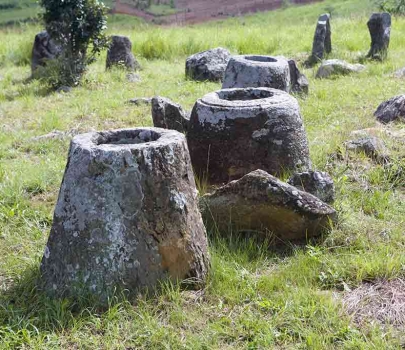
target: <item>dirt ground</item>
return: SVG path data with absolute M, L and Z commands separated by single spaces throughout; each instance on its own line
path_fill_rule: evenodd
M 241 15 L 241 14 L 272 10 L 281 7 L 283 3 L 283 0 L 201 0 L 178 0 L 176 5 L 179 10 L 177 14 L 166 16 L 155 16 L 143 11 L 138 10 L 133 6 L 117 0 L 113 9 L 113 13 L 127 14 L 141 17 L 147 20 L 163 24 L 171 24 L 180 25 L 190 23 L 197 23 L 225 17 Z M 297 4 L 314 2 L 322 0 L 293 0 L 292 2 Z

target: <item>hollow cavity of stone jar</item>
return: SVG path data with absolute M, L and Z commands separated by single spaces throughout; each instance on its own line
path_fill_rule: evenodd
M 206 233 L 197 205 L 197 192 L 185 136 L 176 131 L 153 128 L 137 128 L 102 132 L 94 132 L 77 136 L 72 140 L 69 152 L 68 161 L 55 210 L 52 228 L 41 265 L 41 271 L 44 288 L 51 294 L 58 296 L 71 295 L 87 290 L 105 301 L 113 290 L 127 289 L 131 297 L 144 288 L 153 288 L 161 281 L 169 279 L 174 281 L 187 279 L 196 283 L 204 282 L 209 264 Z
M 279 175 L 289 170 L 306 169 L 310 168 L 308 144 L 297 100 L 285 92 L 276 89 L 264 88 L 248 88 L 244 89 L 226 89 L 207 94 L 194 105 L 190 121 L 190 125 L 187 137 L 190 153 L 194 169 L 198 176 L 212 184 L 218 184 L 239 178 L 252 171 L 259 169 L 266 171 L 274 175 Z
M 264 87 L 273 88 L 285 91 L 290 93 L 290 73 L 288 61 L 283 57 L 277 57 L 254 55 L 245 55 L 241 56 L 233 56 L 228 63 L 225 73 L 222 89 L 231 88 Z

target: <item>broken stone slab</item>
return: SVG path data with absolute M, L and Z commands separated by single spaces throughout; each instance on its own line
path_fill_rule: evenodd
M 229 51 L 223 48 L 219 47 L 213 49 L 198 53 L 191 56 L 187 58 L 186 63 L 185 72 L 187 77 L 199 81 L 222 81 L 224 73 L 231 55 Z
M 385 162 L 389 160 L 389 152 L 384 142 L 380 139 L 376 137 L 372 136 L 363 137 L 356 139 L 347 141 L 345 144 L 347 151 L 358 153 L 364 153 L 368 157 L 374 160 L 379 161 Z
M 210 93 L 197 101 L 193 109 L 187 134 L 187 138 L 194 169 L 199 178 L 207 181 L 212 184 L 221 184 L 240 177 L 256 169 L 262 169 L 274 175 L 280 174 L 290 170 L 295 171 L 307 170 L 311 167 L 307 138 L 297 100 L 287 93 L 280 90 L 267 88 L 240 88 L 236 89 L 225 89 Z
M 51 139 L 63 139 L 68 137 L 72 137 L 76 136 L 79 132 L 78 129 L 72 129 L 68 131 L 66 131 L 54 130 L 49 133 L 42 135 L 30 138 L 30 141 L 41 141 Z
M 134 71 L 140 69 L 140 65 L 134 56 L 132 52 L 132 43 L 128 37 L 124 36 L 113 35 L 107 52 L 106 69 L 110 69 L 114 66 L 123 67 L 131 71 Z
M 288 60 L 290 75 L 290 81 L 291 91 L 292 93 L 303 94 L 308 94 L 309 90 L 309 84 L 308 80 L 305 75 L 301 73 L 295 61 L 296 60 L 291 60 Z
M 208 225 L 214 224 L 218 231 L 223 233 L 239 231 L 258 231 L 271 237 L 276 237 L 283 242 L 289 241 L 304 240 L 310 237 L 319 236 L 328 230 L 337 217 L 336 211 L 331 207 L 310 193 L 304 192 L 295 187 L 283 182 L 262 170 L 256 170 L 237 180 L 233 181 L 211 193 L 203 196 L 202 201 L 203 215 Z
M 371 46 L 369 51 L 366 57 L 373 59 L 382 60 L 386 58 L 387 56 L 390 39 L 391 25 L 391 14 L 384 12 L 386 13 L 373 13 L 367 23 L 369 30 L 371 38 Z
M 350 133 L 351 138 L 371 137 L 369 136 L 382 137 L 387 137 L 393 139 L 397 142 L 405 143 L 405 130 L 396 130 L 388 128 L 387 128 L 383 125 L 380 124 L 379 126 L 370 128 L 355 130 Z
M 206 233 L 197 204 L 197 192 L 185 137 L 176 131 L 156 128 L 135 128 L 83 134 L 76 136 L 71 142 L 67 164 L 54 214 L 53 224 L 41 264 L 42 286 L 49 295 L 58 297 L 71 296 L 88 292 L 105 302 L 111 293 L 125 289 L 131 299 L 146 288 L 153 290 L 161 281 L 171 280 L 175 282 L 185 280 L 189 283 L 199 285 L 204 283 L 209 265 Z
M 405 95 L 398 95 L 380 104 L 374 114 L 374 115 L 379 122 L 386 124 L 394 121 L 398 119 L 403 121 L 405 116 Z
M 288 92 L 291 90 L 289 61 L 285 58 L 280 56 L 274 57 L 270 56 L 252 55 L 242 55 L 238 56 L 234 56 L 230 59 L 225 72 L 222 89 L 233 88 L 263 87 L 279 89 Z
M 146 105 L 150 105 L 152 102 L 152 98 L 148 98 L 142 97 L 140 98 L 133 98 L 128 101 L 128 103 L 134 104 L 138 106 Z
M 362 71 L 366 68 L 364 65 L 358 64 L 351 64 L 345 61 L 336 59 L 329 60 L 323 61 L 316 74 L 316 78 L 329 78 L 335 76 L 342 75 L 346 75 L 354 73 L 358 73 Z
M 288 181 L 289 184 L 296 187 L 301 190 L 312 194 L 321 200 L 326 203 L 333 203 L 335 198 L 335 189 L 333 180 L 328 173 L 324 172 L 316 171 L 308 171 L 294 174 Z
M 34 45 L 33 45 L 31 62 L 31 66 L 32 76 L 39 67 L 44 67 L 47 61 L 56 59 L 60 55 L 61 51 L 61 47 L 55 43 L 53 39 L 50 36 L 47 31 L 42 31 L 35 36 Z
M 313 41 L 312 53 L 310 57 L 307 62 L 308 65 L 312 65 L 317 63 L 325 58 L 325 54 L 331 53 L 332 50 L 331 37 L 330 14 L 326 13 L 321 15 L 318 19 Z
M 171 129 L 176 130 L 183 133 L 187 131 L 189 122 L 189 115 L 180 105 L 175 103 L 169 99 L 163 97 L 157 96 L 152 98 L 151 105 L 151 109 L 153 122 L 154 126 L 166 129 Z

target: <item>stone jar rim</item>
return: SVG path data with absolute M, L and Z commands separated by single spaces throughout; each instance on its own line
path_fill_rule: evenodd
M 233 108 L 241 109 L 246 108 L 261 108 L 288 103 L 292 103 L 296 100 L 283 90 L 271 88 L 257 87 L 259 88 L 241 88 L 223 89 L 208 93 L 198 101 L 206 105 L 214 107 Z
M 174 130 L 151 127 L 139 127 L 137 128 L 132 128 L 118 129 L 107 131 L 91 132 L 75 136 L 72 140 L 72 145 L 91 151 L 99 150 L 108 151 L 133 150 L 140 150 L 152 147 L 163 147 L 165 146 L 183 142 L 185 139 L 184 135 Z
M 243 62 L 244 64 L 262 66 L 271 66 L 278 65 L 281 63 L 287 63 L 287 59 L 285 57 L 281 56 L 258 55 L 253 54 L 250 54 L 246 55 L 238 55 L 231 57 L 236 61 Z

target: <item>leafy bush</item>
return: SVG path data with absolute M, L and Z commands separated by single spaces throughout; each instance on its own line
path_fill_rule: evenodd
M 45 9 L 42 16 L 46 29 L 55 42 L 61 46 L 61 54 L 52 68 L 57 70 L 56 79 L 53 79 L 52 84 L 56 86 L 64 85 L 73 86 L 77 85 L 85 71 L 88 64 L 93 63 L 101 50 L 107 47 L 107 39 L 104 33 L 106 26 L 106 7 L 97 0 L 40 0 L 41 6 Z
M 388 12 L 394 15 L 405 15 L 405 0 L 379 0 L 378 2 L 378 6 L 381 11 Z

